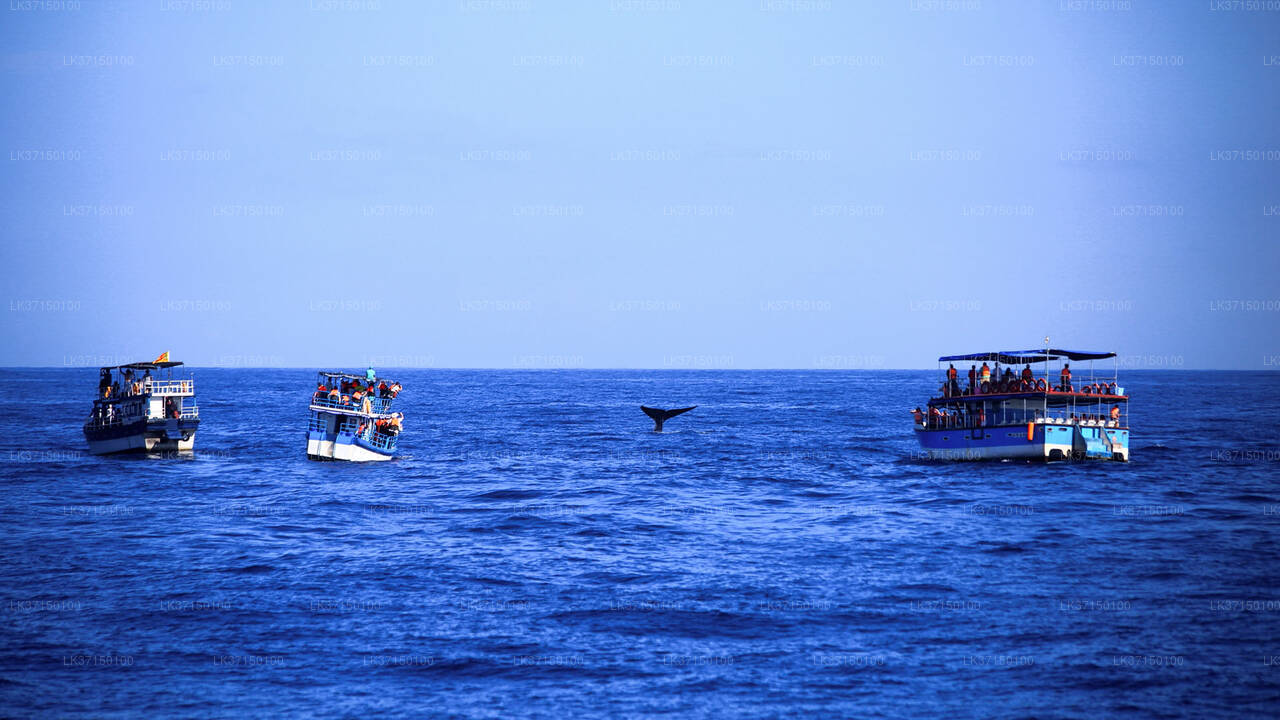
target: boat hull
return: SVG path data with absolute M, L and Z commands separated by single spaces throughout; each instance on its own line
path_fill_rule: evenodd
M 105 429 L 85 429 L 85 435 L 90 453 L 96 455 L 130 453 L 193 452 L 198 421 L 188 420 L 160 420 L 162 421 L 141 422 Z
M 318 460 L 341 460 L 359 462 L 373 462 L 392 460 L 394 455 L 375 451 L 359 445 L 354 442 L 351 436 L 339 436 L 330 440 L 320 433 L 309 433 L 307 441 L 307 455 L 309 459 Z
M 1129 460 L 1129 429 L 1068 424 L 1032 423 L 1028 434 L 1028 425 L 1010 425 L 975 428 L 925 429 L 917 426 L 916 433 L 925 458 L 941 460 L 981 460 L 1004 459 L 1041 460 L 1091 459 L 1125 461 Z

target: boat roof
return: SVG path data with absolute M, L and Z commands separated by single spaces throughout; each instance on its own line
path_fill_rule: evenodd
M 325 378 L 339 378 L 363 381 L 367 379 L 366 374 L 355 374 L 337 371 L 319 371 L 318 375 Z M 377 377 L 379 381 L 393 382 L 389 378 L 381 377 Z
M 939 362 L 974 360 L 993 361 L 1005 364 L 1021 364 L 1043 362 L 1054 359 L 1066 359 L 1074 361 L 1105 359 L 1115 357 L 1117 353 L 1111 352 L 1070 350 L 1059 349 L 1033 349 L 1029 350 L 1005 351 L 995 351 L 939 357 Z
M 164 362 L 142 362 L 132 363 L 115 366 L 103 366 L 101 370 L 122 370 L 126 369 L 139 370 L 151 370 L 163 368 L 168 368 L 182 365 L 185 363 L 178 361 L 166 361 Z

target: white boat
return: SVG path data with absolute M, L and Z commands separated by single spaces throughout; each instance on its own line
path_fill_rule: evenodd
M 394 459 L 403 416 L 391 411 L 391 404 L 401 387 L 398 383 L 340 372 L 320 372 L 317 386 L 310 403 L 310 418 L 307 433 L 307 457 L 314 460 L 383 461 Z
M 142 362 L 101 368 L 98 390 L 90 415 L 83 428 L 90 452 L 97 455 L 134 452 L 160 453 L 193 450 L 199 419 L 195 398 L 194 381 L 190 376 L 174 378 L 173 368 L 181 366 L 181 362 L 169 361 L 167 351 L 153 362 Z

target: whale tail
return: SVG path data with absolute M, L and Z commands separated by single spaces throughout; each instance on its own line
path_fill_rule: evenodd
M 652 419 L 655 423 L 654 432 L 662 432 L 664 422 L 671 418 L 696 408 L 697 406 L 676 409 L 666 410 L 644 406 L 641 406 L 642 411 Z

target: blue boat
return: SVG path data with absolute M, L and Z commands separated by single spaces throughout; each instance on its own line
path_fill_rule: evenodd
M 1095 375 L 1093 361 L 1116 358 L 1116 353 L 1046 349 L 987 352 L 939 357 L 939 363 L 947 363 L 938 396 L 928 400 L 926 411 L 918 407 L 912 411 L 919 443 L 927 458 L 953 460 L 1013 459 L 1040 460 L 1092 459 L 1125 461 L 1129 459 L 1128 395 L 1118 383 L 1118 360 L 1109 378 Z M 1073 374 L 1070 362 L 1089 362 L 1087 373 Z M 955 368 L 955 362 L 971 364 L 968 369 Z
M 168 351 L 152 362 L 142 362 L 100 368 L 98 390 L 88 419 L 82 428 L 91 453 L 97 455 L 137 452 L 163 453 L 193 451 L 196 433 L 200 420 L 195 398 L 194 380 L 190 376 L 174 378 L 173 369 L 184 363 L 169 360 Z
M 310 402 L 310 419 L 307 432 L 307 457 L 314 460 L 385 461 L 394 458 L 403 419 L 401 414 L 392 412 L 392 402 L 402 386 L 389 380 L 338 372 L 321 371 L 318 375 L 318 384 Z

